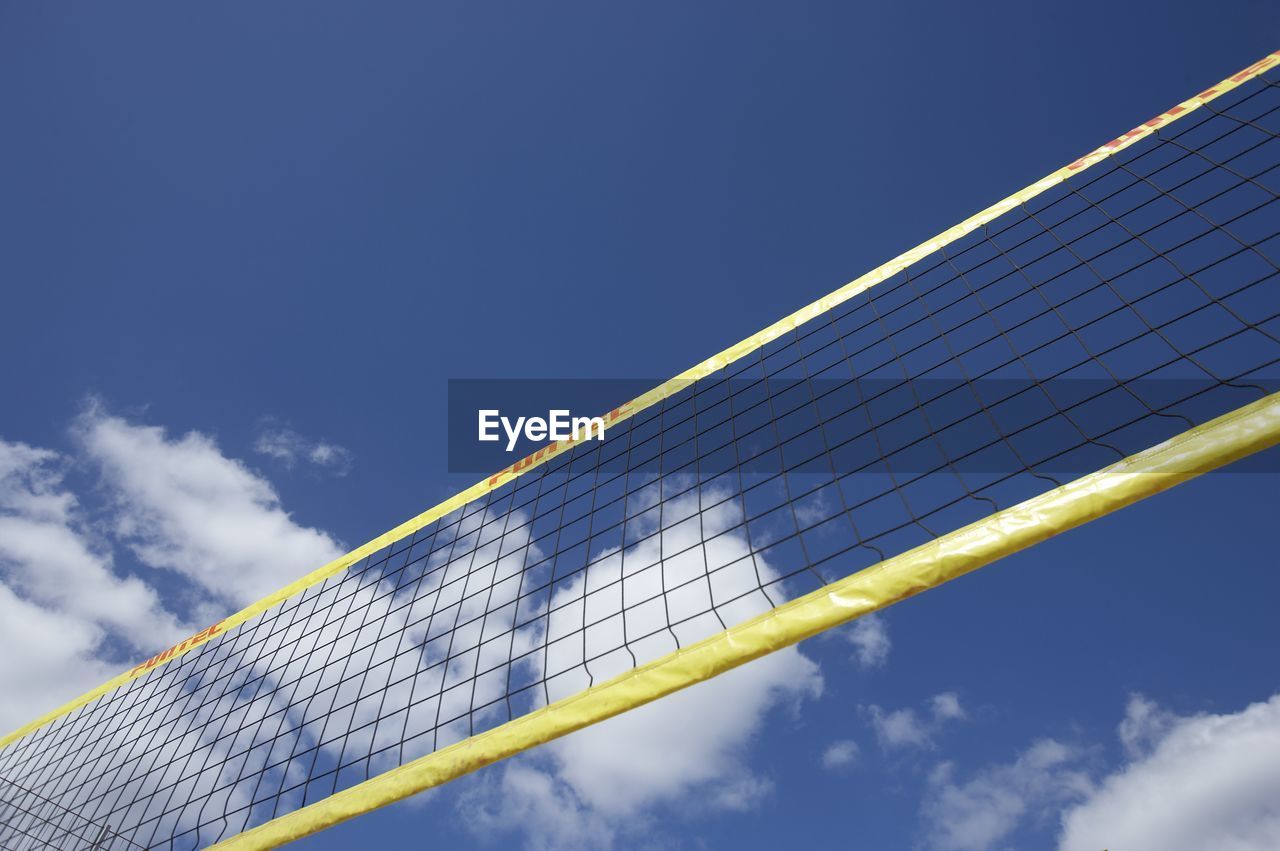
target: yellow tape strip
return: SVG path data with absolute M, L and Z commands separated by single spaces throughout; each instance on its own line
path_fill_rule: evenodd
M 606 415 L 609 425 L 627 419 L 681 390 L 691 382 L 714 373 L 773 340 L 889 278 L 922 259 L 1076 174 L 1134 143 L 1279 63 L 1279 50 L 1202 93 L 1178 105 L 1020 191 L 1004 199 L 747 338 L 713 356 Z M 172 661 L 214 637 L 241 624 L 299 592 L 334 575 L 371 554 L 484 495 L 572 447 L 572 440 L 549 446 L 465 490 L 188 639 L 0 739 L 0 748 L 84 705 L 160 665 Z
M 1166 442 L 840 580 L 732 628 L 585 691 L 412 762 L 212 846 L 223 851 L 274 848 L 450 780 L 710 678 L 745 663 L 969 573 L 996 560 L 1262 449 L 1280 444 L 1280 392 L 1190 430 Z

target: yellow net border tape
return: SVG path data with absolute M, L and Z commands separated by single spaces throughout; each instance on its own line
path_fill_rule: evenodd
M 687 370 L 605 415 L 607 425 L 620 422 L 675 394 L 691 382 L 707 376 L 749 354 L 773 340 L 889 278 L 927 256 L 1100 161 L 1136 143 L 1152 133 L 1280 63 L 1279 50 L 1203 92 L 1183 102 L 1025 188 L 1009 196 L 821 298 Z M 463 491 L 226 618 L 0 739 L 0 749 L 45 725 L 161 665 L 178 658 L 212 638 L 247 621 L 279 603 L 345 569 L 369 555 L 486 494 L 570 448 L 574 441 L 563 441 L 548 446 Z
M 1190 430 L 1166 442 L 840 580 L 732 628 L 578 694 L 426 756 L 210 847 L 224 851 L 273 848 L 440 784 L 647 703 L 966 574 L 992 562 L 1250 454 L 1280 443 L 1280 392 Z

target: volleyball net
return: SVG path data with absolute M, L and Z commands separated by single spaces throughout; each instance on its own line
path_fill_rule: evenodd
M 1278 52 L 608 414 L 605 439 L 554 444 L 0 740 L 0 846 L 7 848 L 265 848 L 287 842 L 666 695 L 892 603 L 1280 441 L 1280 93 Z

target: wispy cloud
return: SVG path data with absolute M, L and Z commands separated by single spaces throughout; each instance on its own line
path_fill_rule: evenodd
M 1164 709 L 1153 701 L 1140 694 L 1132 694 L 1127 704 L 1125 717 L 1118 727 L 1118 735 L 1127 756 L 1132 760 L 1145 756 L 1172 728 L 1180 720 L 1175 714 Z
M 829 770 L 837 770 L 847 768 L 856 763 L 861 749 L 855 741 L 847 739 L 841 739 L 830 744 L 824 751 L 821 758 L 822 766 Z
M 1006 847 L 1005 841 L 1026 822 L 1053 820 L 1064 805 L 1081 800 L 1092 792 L 1093 786 L 1081 764 L 1083 754 L 1081 750 L 1051 739 L 1045 739 L 1034 743 L 1012 762 L 988 766 L 962 780 L 954 763 L 945 762 L 936 767 L 930 776 L 921 814 L 926 833 L 926 847 L 940 851 L 984 851 Z M 1093 851 L 1106 847 L 1135 847 L 1117 844 L 1112 846 L 1098 845 Z
M 892 644 L 889 636 L 888 625 L 883 616 L 876 614 L 871 614 L 859 618 L 851 626 L 844 629 L 841 634 L 854 648 L 853 661 L 863 669 L 881 668 L 887 663 Z
M 936 723 L 940 724 L 944 722 L 956 720 L 963 720 L 967 718 L 967 713 L 961 704 L 958 695 L 954 692 L 946 692 L 932 696 L 929 701 L 932 717 Z
M 262 427 L 255 442 L 254 448 L 257 453 L 273 458 L 289 469 L 301 463 L 309 465 L 318 470 L 340 476 L 346 475 L 350 470 L 354 456 L 348 449 L 329 441 L 309 438 L 286 426 L 269 420 Z
M 965 719 L 967 715 L 956 692 L 945 692 L 933 696 L 925 702 L 926 709 L 922 711 L 909 707 L 892 710 L 887 710 L 876 704 L 863 707 L 878 741 L 884 750 L 914 748 L 923 749 L 933 747 L 935 737 L 947 723 Z

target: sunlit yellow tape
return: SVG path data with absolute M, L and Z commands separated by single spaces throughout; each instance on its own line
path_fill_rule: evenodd
M 412 762 L 212 846 L 223 851 L 274 848 L 450 780 L 710 678 L 745 663 L 969 573 L 996 560 L 1250 454 L 1280 443 L 1280 392 L 1190 430 L 1166 442 L 840 580 L 725 631 L 568 698 Z
M 799 326 L 889 278 L 922 259 L 1091 166 L 1280 63 L 1279 50 L 1202 93 L 1178 105 L 1033 184 L 982 211 L 691 368 L 606 415 L 610 425 L 625 420 L 683 389 L 691 382 L 710 375 Z M 465 490 L 188 639 L 0 739 L 2 747 L 126 683 L 161 664 L 167 664 L 223 632 L 230 630 L 273 606 L 343 570 L 388 545 L 488 493 L 570 448 L 573 440 L 550 445 Z

